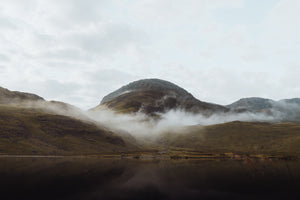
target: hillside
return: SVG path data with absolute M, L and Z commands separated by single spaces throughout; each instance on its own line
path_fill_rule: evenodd
M 138 149 L 133 138 L 127 135 L 123 136 L 106 128 L 92 120 L 82 111 L 74 106 L 63 102 L 55 101 L 46 101 L 37 95 L 28 93 L 13 91 L 4 88 L 0 88 L 0 154 L 20 154 L 59 155 L 79 155 L 94 154 L 114 152 L 124 152 Z
M 40 111 L 50 114 L 58 114 L 62 115 L 75 117 L 79 119 L 87 118 L 85 114 L 78 108 L 70 104 L 58 101 L 47 101 L 43 98 L 35 94 L 16 91 L 11 91 L 5 88 L 0 87 L 0 105 L 5 105 L 10 106 L 21 107 L 31 109 L 40 109 Z
M 91 122 L 81 121 L 77 119 L 65 116 L 46 113 L 39 109 L 34 109 L 18 107 L 14 106 L 0 105 L 0 154 L 26 154 L 59 155 L 74 155 L 97 154 L 105 152 L 121 152 L 131 150 L 137 150 L 136 145 L 105 128 L 102 128 Z
M 242 122 L 236 121 L 227 123 L 208 126 L 193 126 L 181 128 L 174 132 L 167 132 L 157 139 L 157 142 L 164 146 L 175 147 L 197 149 L 195 150 L 211 153 L 221 153 L 228 152 L 248 154 L 267 154 L 282 155 L 280 154 L 296 155 L 300 155 L 300 124 L 284 123 L 275 124 L 259 122 Z
M 37 95 L 31 93 L 27 93 L 16 91 L 11 91 L 5 88 L 1 87 L 0 88 L 0 103 L 9 104 L 14 103 L 18 103 L 28 101 L 43 101 L 45 100 L 41 97 Z
M 156 113 L 162 113 L 167 111 L 171 109 L 179 109 L 194 113 L 200 113 L 207 116 L 218 112 L 227 112 L 229 109 L 225 107 L 215 104 L 203 102 L 199 100 L 194 97 L 184 89 L 170 82 L 158 79 L 143 79 L 128 84 L 113 92 L 104 97 L 99 105 L 92 110 L 96 111 L 100 109 L 105 106 L 114 110 L 122 113 L 143 112 L 147 114 L 152 115 Z

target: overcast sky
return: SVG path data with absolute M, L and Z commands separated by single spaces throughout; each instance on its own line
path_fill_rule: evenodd
M 277 100 L 284 98 L 300 97 L 300 0 L 129 0 L 0 0 L 0 86 L 10 89 L 35 93 L 49 100 L 58 100 L 67 102 L 85 109 L 96 106 L 105 95 L 132 81 L 144 78 L 161 78 L 172 82 L 184 88 L 201 100 L 221 104 L 228 104 L 243 97 L 258 96 Z

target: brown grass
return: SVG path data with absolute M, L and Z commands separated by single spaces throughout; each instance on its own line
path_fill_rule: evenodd
M 172 133 L 168 132 L 163 135 L 158 140 L 162 145 L 195 149 L 204 152 L 220 153 L 231 152 L 245 154 L 265 154 L 300 155 L 300 125 L 291 123 L 282 123 L 276 124 L 253 122 L 232 122 L 228 123 L 209 126 L 196 126 L 188 127 L 176 133 Z
M 121 152 L 133 149 L 138 149 L 134 144 L 122 138 L 116 134 L 104 128 L 102 128 L 92 123 L 85 122 L 69 117 L 45 113 L 40 110 L 0 105 L 0 154 L 38 154 L 49 155 L 74 154 L 78 155 L 93 154 L 98 154 L 104 152 Z

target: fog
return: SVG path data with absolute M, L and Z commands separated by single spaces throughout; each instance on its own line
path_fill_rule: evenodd
M 141 112 L 129 114 L 124 114 L 118 113 L 102 105 L 100 109 L 87 111 L 83 111 L 76 107 L 65 103 L 54 101 L 46 101 L 42 100 L 34 101 L 21 101 L 19 102 L 15 99 L 12 105 L 41 110 L 46 113 L 53 114 L 63 115 L 75 118 L 81 120 L 95 123 L 102 127 L 105 127 L 112 130 L 120 130 L 125 131 L 136 137 L 153 136 L 157 136 L 162 133 L 171 131 L 176 132 L 181 127 L 197 125 L 204 126 L 236 121 L 255 122 L 255 121 L 264 122 L 277 122 L 291 120 L 295 119 L 300 116 L 300 105 L 295 103 L 291 103 L 284 101 L 279 101 L 273 104 L 273 108 L 266 111 L 254 112 L 247 112 L 237 113 L 235 112 L 219 113 L 214 114 L 208 117 L 201 114 L 196 114 L 184 111 L 179 109 L 175 110 L 170 110 L 165 113 L 156 113 L 156 117 L 151 117 Z
M 115 111 L 104 106 L 97 110 L 83 111 L 74 106 L 60 102 L 52 101 L 37 101 L 33 102 L 28 102 L 24 105 L 28 107 L 41 109 L 45 112 L 68 116 L 81 120 L 96 123 L 102 127 L 105 127 L 114 131 L 120 131 L 118 132 L 126 131 L 135 137 L 156 136 L 166 132 L 177 132 L 181 127 L 197 125 L 204 126 L 225 123 L 234 121 L 255 122 L 276 122 L 292 120 L 300 116 L 300 105 L 293 103 L 288 103 L 284 101 L 280 101 L 272 106 L 274 107 L 266 111 L 254 112 L 246 112 L 238 113 L 234 112 L 222 113 L 217 113 L 207 117 L 201 114 L 197 114 L 178 109 L 174 109 L 170 110 L 165 113 L 155 113 L 157 117 L 151 117 L 142 112 L 127 114 L 115 112 Z
M 104 125 L 113 129 L 119 129 L 124 130 L 130 133 L 135 136 L 150 136 L 148 135 L 156 136 L 160 134 L 165 132 L 174 131 L 178 130 L 178 128 L 186 126 L 201 125 L 205 126 L 229 122 L 234 121 L 246 121 L 251 122 L 255 121 L 266 122 L 274 122 L 280 120 L 282 113 L 276 111 L 275 114 L 259 113 L 246 112 L 244 113 L 222 113 L 214 114 L 208 117 L 201 114 L 195 114 L 187 112 L 183 110 L 171 110 L 165 113 L 157 113 L 158 117 L 150 117 L 145 114 L 140 112 L 132 114 L 121 114 L 114 111 L 103 106 L 102 109 L 93 112 L 89 112 L 88 116 L 94 120 Z

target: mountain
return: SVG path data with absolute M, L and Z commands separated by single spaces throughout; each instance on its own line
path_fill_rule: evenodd
M 280 120 L 271 123 L 263 122 L 243 122 L 237 121 L 207 126 L 200 125 L 177 127 L 175 123 L 171 128 L 161 129 L 158 135 L 146 135 L 140 134 L 134 138 L 130 133 L 126 132 L 126 126 L 135 126 L 137 125 L 126 120 L 123 124 L 108 128 L 96 117 L 97 121 L 90 119 L 92 115 L 66 103 L 54 101 L 47 101 L 35 94 L 11 91 L 0 87 L 0 154 L 47 155 L 77 155 L 108 154 L 112 153 L 119 154 L 123 152 L 144 152 L 148 149 L 158 152 L 163 148 L 181 148 L 181 153 L 187 151 L 191 152 L 214 153 L 260 154 L 277 155 L 300 155 L 300 127 L 298 119 L 300 119 L 300 99 L 298 98 L 275 101 L 270 99 L 256 98 L 245 98 L 231 104 L 226 107 L 198 100 L 181 87 L 167 81 L 156 79 L 143 79 L 126 85 L 104 97 L 100 104 L 91 111 L 99 115 L 97 111 L 108 107 L 120 113 L 126 113 L 143 112 L 151 116 L 157 116 L 157 113 L 162 113 L 172 109 L 178 109 L 194 113 L 200 113 L 208 117 L 213 114 L 212 121 L 220 117 L 226 118 L 232 114 L 249 113 L 253 116 L 258 113 L 268 115 Z M 155 129 L 156 120 L 150 120 L 149 126 L 139 127 L 139 131 L 149 128 Z M 112 116 L 103 115 L 110 121 Z M 148 123 L 147 119 L 142 123 Z
M 25 154 L 60 155 L 77 155 L 96 154 L 106 152 L 121 152 L 138 148 L 136 146 L 110 130 L 91 122 L 82 121 L 71 117 L 61 115 L 49 114 L 37 109 L 22 108 L 10 106 L 0 105 L 0 154 Z
M 292 105 L 293 104 L 295 106 L 300 106 L 300 98 L 294 98 L 290 99 L 284 99 L 277 102 L 282 103 L 284 103 Z
M 0 88 L 0 103 L 10 104 L 13 103 L 18 103 L 26 101 L 43 101 L 45 100 L 41 97 L 37 95 L 31 93 L 27 93 L 16 91 L 11 91 L 5 88 L 1 87 Z
M 254 120 L 257 113 L 261 115 L 260 120 L 264 115 L 269 121 L 276 122 L 288 122 L 295 121 L 299 122 L 300 118 L 300 99 L 298 98 L 276 101 L 269 99 L 257 97 L 243 98 L 227 106 L 223 106 L 198 100 L 194 96 L 184 89 L 168 81 L 157 79 L 142 79 L 128 84 L 105 96 L 100 103 L 100 104 L 91 110 L 96 112 L 106 108 L 111 109 L 120 113 L 135 113 L 139 112 L 144 113 L 150 116 L 159 117 L 160 113 L 164 113 L 170 110 L 180 110 L 196 114 L 201 114 L 208 117 L 208 116 L 222 114 L 231 118 L 236 114 L 249 114 L 253 116 L 249 117 Z
M 237 110 L 242 109 L 248 110 L 251 111 L 256 111 L 265 109 L 272 108 L 275 101 L 274 101 L 270 99 L 261 98 L 257 97 L 253 97 L 249 98 L 243 98 L 227 106 L 228 108 Z
M 44 112 L 51 114 L 59 114 L 68 116 L 77 117 L 81 119 L 86 117 L 80 109 L 72 105 L 63 102 L 57 101 L 47 101 L 43 98 L 35 94 L 16 91 L 11 91 L 5 88 L 1 87 L 0 88 L 0 104 L 2 104 L 10 106 L 16 106 L 20 107 L 29 108 L 39 109 Z
M 262 113 L 263 113 L 267 115 L 272 116 L 276 119 L 282 121 L 299 120 L 300 118 L 300 98 L 286 99 L 275 101 L 270 99 L 266 99 L 257 97 L 254 97 L 250 98 L 244 98 L 226 106 L 232 110 L 238 111 L 241 110 L 245 112 Z
M 172 109 L 181 109 L 189 112 L 196 113 L 200 113 L 207 116 L 218 112 L 226 112 L 230 110 L 223 106 L 215 104 L 200 101 L 194 97 L 184 89 L 170 82 L 164 80 L 156 79 L 142 79 L 128 84 L 113 92 L 104 97 L 99 105 L 91 110 L 96 111 L 104 107 L 105 106 L 112 109 L 122 113 L 141 112 L 145 113 L 149 115 L 155 115 L 155 113 L 162 113 Z
M 41 97 L 34 94 L 19 92 L 13 92 L 0 87 L 0 154 L 19 154 L 59 155 L 80 155 L 119 152 L 123 152 L 139 149 L 135 143 L 134 139 L 126 135 L 124 137 L 120 134 L 102 126 L 90 119 L 79 109 L 71 105 L 62 102 L 52 101 L 46 101 Z

